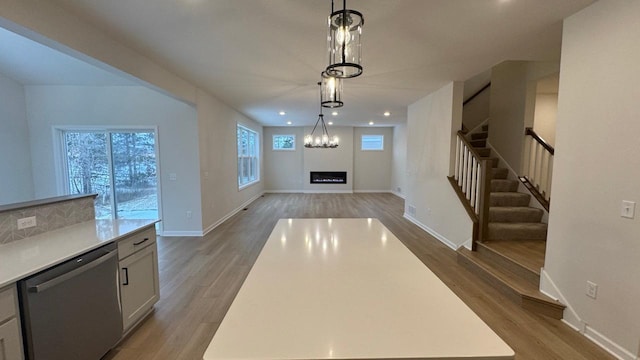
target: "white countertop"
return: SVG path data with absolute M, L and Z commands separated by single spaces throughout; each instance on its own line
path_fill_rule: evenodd
M 20 280 L 47 268 L 86 252 L 107 244 L 145 227 L 155 224 L 159 220 L 130 220 L 119 219 L 115 220 L 93 220 L 77 224 L 16 241 L 0 246 L 0 288 Z
M 418 359 L 514 359 L 514 351 L 500 338 L 385 227 L 376 219 L 289 219 L 278 222 L 222 322 L 203 357 L 204 360 L 232 359 L 391 359 L 395 358 Z

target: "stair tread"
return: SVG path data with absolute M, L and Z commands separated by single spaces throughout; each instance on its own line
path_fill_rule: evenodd
M 491 222 L 487 225 L 490 227 L 515 228 L 522 227 L 534 229 L 547 229 L 547 225 L 548 224 L 539 222 L 535 223 L 527 222 L 516 223 L 512 222 Z
M 526 206 L 490 206 L 489 211 L 489 222 L 507 223 L 509 222 L 516 223 L 520 222 L 523 223 L 536 223 L 541 221 L 544 212 L 540 209 Z
M 465 248 L 462 248 L 457 251 L 470 261 L 492 275 L 494 277 L 503 284 L 522 296 L 553 306 L 564 309 L 566 306 L 558 301 L 551 298 L 541 293 L 537 287 L 528 281 L 517 276 L 510 272 L 506 271 L 501 268 L 496 266 L 491 263 L 486 261 L 476 253 Z
M 478 247 L 486 249 L 505 258 L 523 268 L 539 276 L 544 265 L 546 241 L 542 240 L 526 240 L 520 241 L 498 240 L 491 240 L 477 243 Z

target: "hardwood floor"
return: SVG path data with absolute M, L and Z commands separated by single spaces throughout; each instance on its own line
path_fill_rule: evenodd
M 205 236 L 197 238 L 163 237 L 158 239 L 161 288 L 161 300 L 156 304 L 154 313 L 134 332 L 106 356 L 105 359 L 129 360 L 162 359 L 200 359 L 249 271 L 277 220 L 281 218 L 327 218 L 370 217 L 379 219 L 390 230 L 427 266 L 499 335 L 514 349 L 518 360 L 539 359 L 615 359 L 560 321 L 545 317 L 522 309 L 457 263 L 456 253 L 419 228 L 403 218 L 403 200 L 391 194 L 267 194 Z

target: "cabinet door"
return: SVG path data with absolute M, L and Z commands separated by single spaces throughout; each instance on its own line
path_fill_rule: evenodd
M 157 246 L 155 243 L 120 261 L 121 281 L 121 294 L 123 317 L 123 326 L 125 331 L 139 320 L 159 299 L 159 288 L 157 254 Z
M 23 358 L 21 338 L 17 320 L 16 318 L 13 318 L 0 326 L 0 360 L 22 360 Z

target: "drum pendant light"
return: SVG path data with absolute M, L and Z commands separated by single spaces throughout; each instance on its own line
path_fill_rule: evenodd
M 337 78 L 351 78 L 356 77 L 362 74 L 363 70 L 361 63 L 361 43 L 362 29 L 364 22 L 363 16 L 359 11 L 346 9 L 346 0 L 343 0 L 343 9 L 334 11 L 334 5 L 332 0 L 332 11 L 328 19 L 328 46 L 329 64 L 325 71 L 327 75 Z

